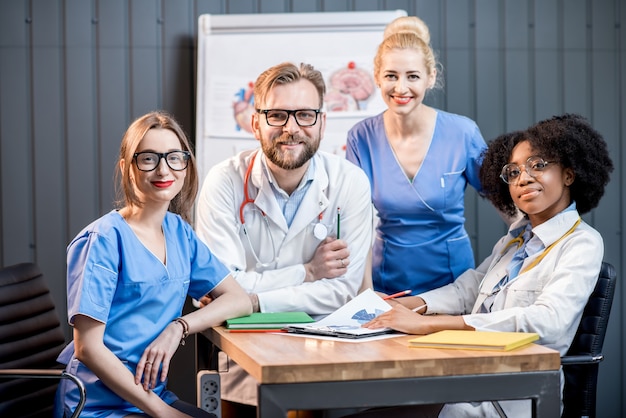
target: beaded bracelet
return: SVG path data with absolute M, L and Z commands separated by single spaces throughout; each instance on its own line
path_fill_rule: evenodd
M 183 330 L 183 333 L 181 338 L 180 345 L 185 345 L 185 340 L 189 334 L 189 326 L 187 322 L 181 317 L 179 317 L 172 321 L 178 323 L 182 326 Z

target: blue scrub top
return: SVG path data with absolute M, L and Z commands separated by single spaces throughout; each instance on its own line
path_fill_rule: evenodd
M 375 290 L 387 293 L 393 293 L 409 289 L 415 294 L 436 288 L 449 283 L 466 270 L 474 267 L 474 258 L 470 240 L 464 227 L 464 194 L 468 183 L 480 192 L 479 169 L 486 144 L 477 125 L 469 118 L 437 110 L 437 118 L 432 140 L 421 167 L 411 182 L 398 162 L 386 136 L 382 113 L 357 123 L 348 133 L 346 157 L 364 170 L 370 180 L 373 203 L 378 212 L 379 220 L 372 254 L 372 279 Z
M 180 316 L 187 295 L 199 299 L 217 286 L 229 273 L 228 269 L 215 258 L 206 245 L 200 241 L 191 227 L 179 216 L 168 212 L 163 222 L 163 230 L 166 242 L 166 266 L 144 246 L 120 214 L 116 211 L 111 211 L 82 230 L 67 248 L 68 319 L 71 325 L 78 313 L 106 324 L 104 343 L 128 368 L 134 376 L 137 364 L 144 350 L 163 330 L 171 321 Z M 67 369 L 78 374 L 86 384 L 88 401 L 82 416 L 122 416 L 139 410 L 120 398 L 103 385 L 91 371 L 74 358 L 74 346 L 71 342 L 59 356 L 59 361 L 67 365 Z M 72 408 L 78 402 L 78 394 L 73 384 L 69 383 L 58 390 L 61 398 L 65 398 L 66 405 Z M 161 382 L 153 391 L 169 403 L 176 401 L 176 396 L 166 390 L 166 382 Z M 111 411 L 111 415 L 101 415 L 102 410 Z

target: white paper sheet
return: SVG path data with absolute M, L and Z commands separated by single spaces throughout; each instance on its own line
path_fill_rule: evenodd
M 362 325 L 377 316 L 391 309 L 391 306 L 386 302 L 371 289 L 367 289 L 349 302 L 331 314 L 316 322 L 309 324 L 305 324 L 288 327 L 294 331 L 308 332 L 312 333 L 317 332 L 326 334 L 332 337 L 347 338 L 373 335 L 377 335 L 391 331 L 387 328 L 379 328 L 375 329 L 363 328 Z

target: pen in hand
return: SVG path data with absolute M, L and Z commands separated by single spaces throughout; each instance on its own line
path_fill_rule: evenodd
M 411 290 L 405 290 L 400 292 L 399 292 L 383 297 L 383 300 L 387 300 L 392 299 L 410 294 L 413 291 Z
M 337 223 L 336 225 L 337 239 L 340 239 L 340 209 L 341 208 L 337 207 Z

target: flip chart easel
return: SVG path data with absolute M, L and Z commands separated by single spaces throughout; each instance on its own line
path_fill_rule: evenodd
M 244 149 L 256 148 L 258 143 L 248 129 L 250 114 L 253 110 L 251 102 L 251 85 L 261 72 L 271 66 L 285 61 L 310 63 L 324 74 L 327 85 L 327 127 L 320 149 L 343 155 L 347 131 L 358 121 L 381 112 L 385 107 L 372 77 L 373 60 L 385 26 L 396 17 L 407 15 L 404 10 L 390 11 L 274 14 L 202 15 L 199 18 L 197 86 L 196 151 L 201 179 L 206 175 L 210 167 Z

